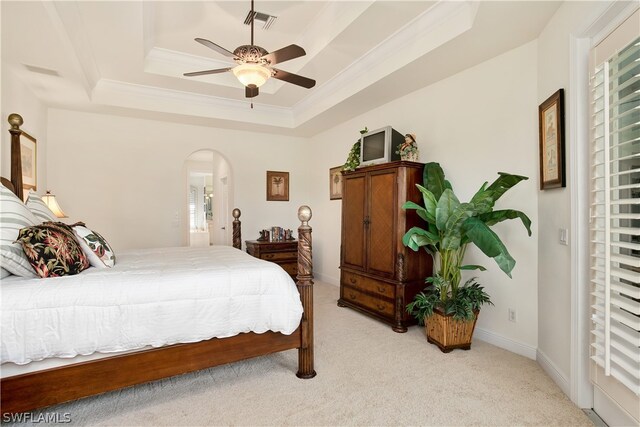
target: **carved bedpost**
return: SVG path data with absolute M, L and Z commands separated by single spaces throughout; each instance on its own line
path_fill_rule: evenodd
M 23 124 L 23 119 L 18 113 L 13 113 L 8 116 L 8 121 L 11 126 L 9 130 L 11 137 L 11 181 L 14 187 L 14 193 L 22 200 L 24 199 L 23 194 L 22 165 L 20 139 L 22 132 L 19 127 Z
M 241 213 L 240 209 L 236 208 L 232 212 L 233 218 L 234 218 L 233 222 L 232 231 L 232 243 L 233 247 L 242 250 L 241 231 L 241 222 L 239 219 Z
M 307 379 L 313 378 L 316 374 L 314 367 L 314 356 L 313 317 L 313 279 L 312 252 L 312 239 L 311 235 L 312 229 L 308 223 L 312 216 L 312 210 L 307 206 L 301 206 L 298 210 L 298 217 L 301 223 L 298 229 L 298 264 L 297 285 L 300 295 L 303 308 L 303 313 L 301 323 L 301 345 L 298 351 L 299 359 L 299 365 L 297 374 L 298 378 Z

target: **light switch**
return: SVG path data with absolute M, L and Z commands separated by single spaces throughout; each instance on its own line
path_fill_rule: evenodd
M 561 244 L 564 245 L 568 245 L 568 229 L 564 228 L 561 228 L 559 231 L 559 239 Z

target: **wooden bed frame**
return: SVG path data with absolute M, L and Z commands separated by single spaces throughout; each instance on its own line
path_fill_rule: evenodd
M 23 412 L 143 383 L 276 352 L 298 348 L 298 377 L 304 379 L 313 378 L 316 374 L 314 367 L 312 251 L 311 227 L 307 224 L 312 215 L 309 207 L 303 206 L 297 211 L 301 224 L 298 230 L 298 266 L 297 285 L 304 311 L 299 327 L 290 335 L 270 331 L 260 334 L 249 332 L 226 338 L 216 338 L 195 343 L 173 345 L 109 357 L 15 376 L 0 380 L 2 414 Z M 2 183 L 9 187 L 22 199 L 22 171 L 20 158 L 20 141 L 22 118 L 14 113 L 9 116 L 12 149 L 11 156 L 11 181 L 2 177 Z M 241 251 L 241 234 L 240 209 L 233 209 L 233 246 Z

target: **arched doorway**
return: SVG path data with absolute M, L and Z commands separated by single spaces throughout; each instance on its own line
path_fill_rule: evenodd
M 184 163 L 185 176 L 186 204 L 186 216 L 185 227 L 186 245 L 191 246 L 231 245 L 231 230 L 230 197 L 231 193 L 230 186 L 232 182 L 230 164 L 219 152 L 209 149 L 203 149 L 195 152 L 188 156 Z

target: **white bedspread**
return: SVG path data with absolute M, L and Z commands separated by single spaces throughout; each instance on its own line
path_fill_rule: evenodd
M 26 279 L 13 276 L 3 280 L 0 286 L 2 311 L 1 316 L 1 361 L 22 364 L 51 357 L 71 357 L 99 352 L 112 352 L 135 349 L 150 345 L 156 347 L 178 343 L 196 342 L 214 337 L 227 337 L 250 331 L 262 333 L 268 330 L 290 334 L 299 326 L 302 310 L 297 288 L 287 273 L 275 264 L 257 259 L 239 250 L 224 245 L 205 248 L 168 248 L 119 253 L 116 266 L 110 269 L 91 268 L 75 276 L 41 279 Z

